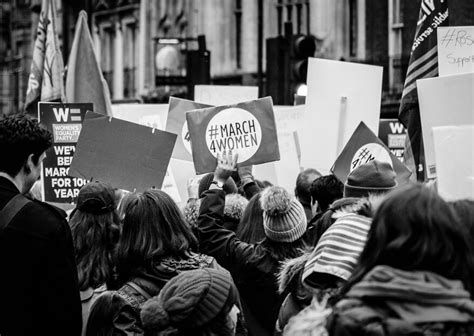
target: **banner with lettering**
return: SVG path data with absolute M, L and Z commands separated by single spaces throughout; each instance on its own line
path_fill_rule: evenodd
M 378 137 L 391 151 L 401 162 L 404 162 L 404 146 L 407 134 L 406 129 L 402 123 L 396 119 L 381 119 L 379 124 L 379 128 Z
M 439 77 L 451 75 L 474 72 L 474 26 L 460 26 L 456 27 L 441 27 L 437 28 L 439 73 Z
M 392 167 L 397 175 L 396 179 L 399 185 L 407 183 L 412 172 L 403 164 L 365 124 L 363 121 L 358 126 L 334 164 L 331 170 L 340 181 L 344 183 L 351 172 L 359 166 L 374 160 L 389 163 Z
M 189 100 L 172 97 L 169 98 L 169 108 L 168 117 L 166 125 L 166 131 L 177 134 L 178 135 L 175 147 L 171 158 L 187 161 L 192 161 L 192 155 L 190 139 L 187 122 L 186 121 L 186 112 L 193 110 L 209 107 L 211 107 L 211 105 L 202 104 Z
M 41 124 L 53 134 L 53 146 L 46 153 L 46 157 L 43 162 L 42 169 L 42 187 L 43 201 L 59 203 L 72 203 L 78 194 L 80 189 L 87 181 L 79 178 L 73 178 L 68 175 L 70 167 L 86 112 L 93 110 L 93 103 L 46 103 L 40 102 L 38 105 L 38 118 Z
M 190 134 L 194 165 L 197 174 L 212 172 L 216 166 L 216 158 L 218 153 L 231 150 L 238 155 L 238 163 L 242 166 L 278 161 L 280 157 L 272 100 L 270 96 L 261 99 L 230 105 L 207 108 L 188 112 L 186 116 Z

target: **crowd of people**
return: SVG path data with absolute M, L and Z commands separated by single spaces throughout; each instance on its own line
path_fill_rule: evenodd
M 100 181 L 90 182 L 81 189 L 71 214 L 35 199 L 29 192 L 39 177 L 46 150 L 52 145 L 51 134 L 27 116 L 15 115 L 0 120 L 0 233 L 0 335 L 186 335 L 314 336 L 325 335 L 474 335 L 474 200 L 444 201 L 433 187 L 417 183 L 400 184 L 390 164 L 374 160 L 353 169 L 344 182 L 331 175 L 322 175 L 315 169 L 305 169 L 296 177 L 294 193 L 264 181 L 253 179 L 251 166 L 240 167 L 233 152 L 218 154 L 216 171 L 189 182 L 189 198 L 182 209 L 164 191 L 153 189 L 129 194 Z

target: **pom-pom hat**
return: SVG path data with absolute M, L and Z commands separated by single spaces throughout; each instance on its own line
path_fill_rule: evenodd
M 263 224 L 266 237 L 277 242 L 293 242 L 300 238 L 305 233 L 307 225 L 307 220 L 303 206 L 283 188 L 275 186 L 264 189 L 262 193 L 260 202 L 263 210 Z
M 368 163 L 361 165 L 352 171 L 348 176 L 344 186 L 344 197 L 366 197 L 371 193 L 380 193 L 387 192 L 397 187 L 396 174 L 389 163 L 373 160 Z
M 185 271 L 168 281 L 161 291 L 159 295 L 145 302 L 141 310 L 141 317 L 144 328 L 150 331 L 157 331 L 164 330 L 170 327 L 189 329 L 204 326 L 221 313 L 229 313 L 234 304 L 238 302 L 238 292 L 229 273 L 223 270 L 206 268 L 194 270 Z

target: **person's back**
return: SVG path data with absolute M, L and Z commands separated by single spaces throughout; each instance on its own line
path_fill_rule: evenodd
M 0 231 L 0 332 L 1 336 L 16 335 L 81 335 L 81 309 L 71 234 L 63 211 L 38 201 L 29 201 Z M 44 152 L 51 144 L 50 133 L 38 127 L 37 123 L 25 117 L 6 117 L 0 121 L 0 146 L 3 158 L 0 167 L 0 209 L 3 211 L 9 202 L 18 195 L 26 193 L 38 178 Z

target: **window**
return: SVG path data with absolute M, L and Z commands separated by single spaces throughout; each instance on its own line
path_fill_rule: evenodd
M 349 53 L 350 57 L 355 57 L 357 56 L 357 52 L 358 28 L 358 11 L 357 0 L 349 0 Z
M 239 70 L 242 66 L 241 51 L 242 21 L 242 0 L 235 0 L 235 11 L 234 9 L 235 17 L 235 40 L 236 46 L 235 44 L 236 50 L 236 65 Z
M 392 14 L 392 27 L 395 28 L 399 27 L 403 27 L 403 22 L 404 18 L 403 14 L 404 10 L 404 0 L 391 0 Z

